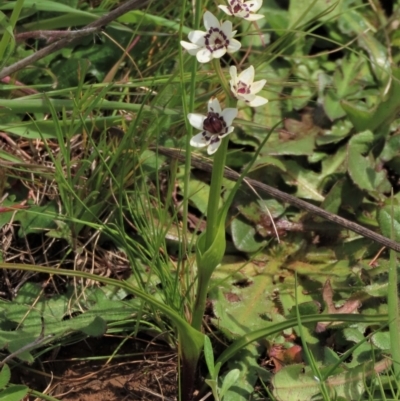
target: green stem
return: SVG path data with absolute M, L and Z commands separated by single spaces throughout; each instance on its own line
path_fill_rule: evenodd
M 210 248 L 215 239 L 218 227 L 218 219 L 219 203 L 221 195 L 222 183 L 228 145 L 229 141 L 228 137 L 225 137 L 215 155 L 214 160 L 211 181 L 207 212 L 206 246 L 206 249 Z
M 229 140 L 228 137 L 225 137 L 215 155 L 214 160 L 211 181 L 207 212 L 206 248 L 208 249 L 213 243 L 215 239 L 218 227 L 218 218 L 219 204 L 221 193 L 223 177 Z M 227 107 L 234 107 L 236 100 L 232 96 L 229 86 L 218 60 L 213 60 L 213 64 L 215 71 L 226 94 L 227 103 Z
M 228 81 L 227 81 L 224 73 L 218 60 L 214 59 L 213 62 L 213 66 L 215 71 L 218 76 L 221 85 L 226 95 L 227 102 L 226 107 L 233 107 L 235 106 L 237 101 L 236 100 L 232 95 Z
M 226 136 L 222 142 L 214 157 L 210 189 L 207 212 L 207 227 L 205 233 L 205 242 L 203 251 L 206 252 L 211 249 L 217 237 L 220 224 L 225 224 L 221 219 L 219 206 L 226 158 L 229 140 Z M 193 310 L 192 327 L 197 330 L 201 330 L 202 320 L 206 303 L 209 283 L 212 273 L 220 262 L 217 257 L 211 263 L 207 262 L 202 264 L 198 262 L 198 272 L 196 301 Z M 214 69 L 226 94 L 226 99 L 227 107 L 234 107 L 237 101 L 232 97 L 229 86 L 218 60 L 213 60 Z M 224 246 L 225 250 L 225 243 L 218 246 Z
M 180 260 L 185 261 L 188 250 L 187 240 L 189 193 L 189 185 L 191 176 L 190 172 L 191 168 L 191 148 L 190 141 L 193 134 L 193 127 L 188 123 L 186 117 L 186 132 L 187 132 L 185 144 L 186 155 L 185 164 L 185 170 L 186 174 L 184 176 L 182 214 L 182 238 L 180 250 Z M 197 76 L 198 63 L 196 57 L 192 60 L 190 85 L 189 90 L 189 100 L 187 103 L 187 93 L 183 82 L 185 82 L 184 77 L 185 74 L 184 69 L 182 47 L 179 45 L 180 72 L 182 96 L 183 112 L 185 118 L 188 114 L 194 110 Z M 200 19 L 201 21 L 202 2 L 199 0 L 196 3 L 196 7 L 194 15 L 194 28 L 199 30 Z M 186 10 L 185 3 L 184 1 L 181 7 L 181 21 L 179 33 L 179 40 L 182 40 L 183 21 L 185 21 L 185 14 Z M 182 262 L 181 270 L 185 270 L 185 264 Z M 184 277 L 188 277 L 188 274 L 183 274 Z
M 186 357 L 187 351 L 183 348 L 188 345 L 186 340 L 180 336 L 179 346 L 182 362 L 182 366 L 180 380 L 179 399 L 188 400 L 192 399 L 196 370 L 200 352 L 193 354 L 188 360 Z M 188 216 L 189 192 L 189 186 L 191 175 L 191 149 L 190 140 L 192 136 L 193 130 L 192 126 L 186 122 L 187 133 L 185 146 L 186 152 L 183 203 L 183 216 L 182 243 L 180 259 L 185 261 L 187 252 L 187 238 Z M 186 101 L 186 93 L 183 83 L 182 86 L 183 111 L 184 111 L 185 118 L 189 112 L 194 110 L 195 97 L 196 91 L 197 73 L 198 63 L 196 58 L 192 61 L 191 78 L 189 92 L 190 96 L 188 104 Z M 199 28 L 201 16 L 202 4 L 201 0 L 195 1 L 196 7 L 194 15 L 194 24 L 195 30 Z M 184 82 L 183 78 L 184 74 L 182 49 L 180 46 L 180 70 L 181 82 Z M 182 6 L 181 20 L 184 21 L 185 11 L 185 5 Z M 181 22 L 180 33 L 180 39 L 182 39 L 182 22 Z M 188 273 L 183 275 L 188 278 Z M 186 266 L 183 263 L 182 270 Z
M 397 260 L 395 251 L 391 250 L 390 253 L 389 274 L 388 279 L 388 294 L 387 298 L 388 306 L 389 332 L 394 373 L 396 382 L 400 382 L 400 322 L 399 309 L 398 286 Z M 391 239 L 394 239 L 394 226 L 393 193 L 392 194 L 392 226 Z
M 198 276 L 197 285 L 196 301 L 193 309 L 192 324 L 191 324 L 193 328 L 199 331 L 201 330 L 203 317 L 207 298 L 208 288 L 208 283 L 211 276 L 204 273 L 199 272 Z
M 184 260 L 187 258 L 183 257 L 187 254 L 187 235 L 189 188 L 191 161 L 191 154 L 190 139 L 193 133 L 193 129 L 191 125 L 187 123 L 186 119 L 185 117 L 186 124 L 186 132 L 187 132 L 185 144 L 186 155 L 185 164 L 185 169 L 186 173 L 184 177 L 183 203 L 182 240 L 181 242 L 182 246 L 180 250 L 180 260 Z M 197 59 L 192 60 L 191 76 L 189 92 L 190 93 L 189 102 L 187 102 L 186 91 L 184 83 L 184 68 L 182 47 L 179 45 L 180 65 L 179 63 L 181 82 L 183 112 L 184 116 L 186 117 L 190 110 L 194 109 L 194 98 L 196 81 L 197 65 Z M 182 21 L 184 21 L 185 12 L 186 10 L 184 3 L 181 8 L 181 22 L 179 35 L 179 39 L 182 40 Z
M 11 38 L 10 30 L 11 31 L 13 31 L 15 27 L 22 9 L 23 8 L 24 0 L 17 0 L 13 9 L 11 16 L 9 20 L 9 28 L 4 30 L 3 36 L 0 42 L 0 60 L 4 60 L 4 55 Z

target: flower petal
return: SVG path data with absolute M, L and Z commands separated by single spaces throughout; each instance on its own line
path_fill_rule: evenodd
M 190 51 L 191 50 L 196 50 L 196 53 L 198 49 L 199 51 L 199 46 L 198 46 L 195 44 L 184 41 L 180 41 L 181 46 L 185 48 L 185 49 Z
M 236 97 L 238 100 L 242 100 L 248 103 L 252 101 L 256 96 L 257 95 L 251 94 L 253 93 L 247 94 L 238 93 L 237 92 Z
M 230 77 L 231 75 L 231 80 L 232 80 L 234 84 L 236 84 L 238 80 L 237 74 L 237 70 L 236 66 L 231 66 L 229 69 Z
M 206 135 L 205 132 L 201 132 L 191 138 L 190 143 L 191 146 L 199 148 L 204 147 L 210 144 L 211 138 L 211 136 Z
M 252 107 L 256 107 L 261 106 L 267 103 L 268 103 L 268 99 L 264 98 L 260 96 L 255 96 L 255 98 L 249 102 L 248 101 L 248 105 Z
M 265 17 L 264 15 L 258 14 L 250 14 L 246 17 L 244 17 L 245 20 L 250 21 L 256 21 L 261 19 Z
M 206 32 L 205 32 L 197 30 L 189 32 L 189 33 L 188 37 L 191 42 L 201 47 L 205 45 L 205 40 L 204 38 L 206 34 Z
M 212 52 L 212 57 L 215 58 L 220 58 L 226 54 L 227 50 L 224 46 L 223 48 L 216 50 Z
M 254 79 L 254 75 L 255 73 L 254 68 L 251 64 L 251 66 L 244 70 L 239 74 L 238 80 L 249 86 L 250 85 L 253 83 Z
M 228 7 L 224 5 L 219 5 L 218 7 L 227 14 L 231 16 L 233 15 L 230 11 Z
M 227 52 L 230 53 L 232 53 L 238 51 L 241 47 L 241 43 L 238 41 L 234 39 L 230 39 L 229 44 L 227 48 Z
M 235 32 L 232 32 L 232 22 L 227 20 L 226 22 L 225 20 L 221 26 L 221 29 L 228 38 L 228 39 L 232 37 L 233 36 Z
M 243 3 L 244 5 L 248 7 L 248 9 L 252 12 L 256 12 L 261 8 L 262 4 L 262 0 L 253 0 L 251 1 L 247 1 Z
M 205 48 L 200 48 L 196 55 L 197 56 L 197 60 L 201 63 L 206 63 L 211 61 L 213 57 L 213 54 L 209 49 Z
M 221 114 L 225 122 L 228 127 L 231 126 L 233 121 L 236 117 L 238 113 L 238 109 L 236 108 L 227 108 L 223 110 Z
M 221 143 L 221 141 L 217 136 L 216 139 L 212 141 L 209 145 L 207 149 L 207 153 L 210 155 L 214 154 L 218 149 Z
M 234 128 L 235 127 L 229 127 L 229 128 L 226 133 L 220 134 L 219 133 L 219 138 L 223 138 L 227 136 L 232 132 L 233 132 Z
M 187 117 L 190 124 L 191 125 L 195 128 L 201 130 L 203 130 L 203 123 L 206 118 L 206 116 L 200 114 L 194 113 L 189 113 Z
M 262 79 L 264 80 L 257 81 L 252 83 L 251 86 L 251 93 L 258 93 L 265 85 L 267 81 L 268 80 Z
M 207 11 L 206 10 L 203 17 L 204 25 L 207 31 L 211 28 L 214 27 L 220 27 L 220 25 L 219 21 L 216 16 L 214 16 L 211 12 Z
M 213 112 L 223 115 L 223 112 L 221 111 L 221 107 L 219 102 L 217 98 L 213 98 L 209 100 L 208 105 L 208 112 Z M 226 124 L 229 125 L 231 124 Z M 226 123 L 226 120 L 225 121 Z

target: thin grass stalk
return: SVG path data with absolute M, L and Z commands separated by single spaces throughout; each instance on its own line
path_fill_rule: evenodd
M 188 250 L 187 239 L 188 215 L 190 174 L 191 166 L 191 149 L 190 140 L 193 134 L 193 129 L 191 125 L 186 122 L 186 135 L 185 148 L 186 152 L 185 165 L 185 171 L 183 195 L 182 238 L 180 249 L 180 261 L 186 260 L 185 256 Z M 179 371 L 179 390 L 178 399 L 183 400 L 191 400 L 193 395 L 194 385 L 199 353 L 196 360 L 187 360 L 185 357 L 185 344 L 181 336 L 179 339 L 179 352 L 181 365 Z M 179 46 L 180 71 L 183 111 L 184 116 L 188 115 L 189 111 L 194 109 L 196 89 L 198 63 L 196 58 L 191 59 L 191 72 L 189 90 L 189 101 L 187 102 L 184 80 L 184 76 L 183 51 L 181 46 Z M 194 15 L 194 28 L 198 29 L 200 23 L 201 7 L 201 1 L 197 0 Z M 179 33 L 179 40 L 182 40 L 182 31 L 186 8 L 184 1 L 181 6 L 181 21 Z M 186 282 L 190 273 L 183 261 L 180 267 L 183 271 Z
M 16 2 L 9 20 L 10 24 L 9 29 L 5 29 L 3 35 L 3 36 L 0 42 L 0 60 L 4 60 L 4 55 L 6 51 L 8 45 L 9 45 L 12 35 L 9 30 L 13 31 L 15 27 L 23 7 L 24 1 L 25 0 L 17 0 Z
M 309 348 L 307 343 L 305 339 L 305 335 L 303 329 L 302 320 L 299 309 L 298 298 L 298 287 L 297 270 L 295 273 L 295 301 L 296 317 L 298 329 L 306 361 L 310 367 L 313 373 L 314 377 L 318 380 L 318 384 L 322 395 L 325 401 L 329 401 L 330 399 L 327 387 L 324 381 L 324 378 L 317 365 L 314 357 Z
M 186 135 L 185 148 L 186 152 L 184 185 L 183 196 L 182 236 L 181 256 L 185 255 L 187 252 L 187 237 L 188 215 L 189 193 L 190 174 L 191 164 L 191 149 L 190 140 L 193 134 L 193 127 L 186 121 Z M 197 79 L 198 62 L 196 58 L 191 59 L 191 70 L 189 92 L 189 103 L 186 102 L 186 93 L 184 83 L 185 82 L 184 77 L 183 50 L 181 46 L 179 46 L 179 67 L 180 71 L 183 111 L 184 116 L 187 116 L 190 110 L 194 109 Z M 194 29 L 198 29 L 200 24 L 201 8 L 201 1 L 197 0 L 194 15 Z M 182 40 L 183 25 L 186 9 L 184 1 L 181 6 L 181 22 L 179 32 L 179 41 Z M 186 259 L 182 256 L 181 261 Z
M 395 250 L 390 250 L 389 272 L 388 279 L 388 296 L 387 300 L 388 304 L 389 331 L 391 352 L 393 363 L 393 368 L 396 382 L 400 382 L 400 326 L 399 303 L 398 284 L 397 261 Z M 392 216 L 391 238 L 393 241 L 394 237 L 394 219 Z M 392 215 L 394 217 L 393 202 L 393 193 L 392 196 Z

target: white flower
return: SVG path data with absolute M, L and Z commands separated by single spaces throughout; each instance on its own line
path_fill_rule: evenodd
M 198 31 L 191 31 L 188 36 L 189 39 L 192 43 L 181 41 L 181 45 L 192 55 L 196 55 L 197 59 L 200 63 L 206 63 L 210 61 L 214 58 L 220 58 L 227 52 L 232 53 L 240 49 L 241 43 L 233 38 L 236 32 L 237 31 L 232 31 L 232 24 L 230 21 L 226 21 L 221 24 L 215 16 L 207 10 L 204 15 L 204 25 L 207 31 L 208 32 Z
M 209 155 L 215 153 L 220 145 L 221 139 L 231 133 L 235 129 L 231 125 L 238 112 L 237 108 L 227 108 L 221 111 L 221 107 L 217 98 L 213 98 L 208 103 L 208 112 L 207 116 L 189 112 L 188 117 L 189 122 L 193 127 L 202 131 L 193 137 L 192 137 L 190 142 L 191 146 L 198 148 L 208 146 L 207 151 Z
M 221 5 L 217 6 L 222 10 L 229 15 L 243 18 L 249 21 L 255 21 L 265 17 L 264 15 L 258 14 L 251 14 L 257 11 L 261 8 L 262 4 L 262 0 L 253 0 L 249 1 L 237 0 L 229 0 L 229 5 L 227 6 Z
M 231 66 L 229 71 L 231 76 L 230 84 L 231 90 L 237 99 L 245 101 L 249 106 L 254 107 L 260 106 L 266 104 L 268 101 L 268 99 L 256 95 L 264 86 L 266 82 L 265 79 L 255 82 L 254 82 L 254 67 L 252 66 L 241 72 L 239 76 L 237 76 L 237 70 L 235 66 Z

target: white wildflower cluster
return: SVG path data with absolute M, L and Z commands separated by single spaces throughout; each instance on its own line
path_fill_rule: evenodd
M 188 36 L 190 42 L 181 41 L 181 45 L 187 50 L 189 54 L 195 56 L 200 63 L 206 63 L 223 56 L 227 53 L 233 53 L 241 49 L 241 43 L 233 38 L 236 33 L 232 28 L 232 23 L 228 21 L 221 22 L 211 12 L 205 11 L 203 19 L 206 31 L 192 30 Z M 222 110 L 218 99 L 214 98 L 208 102 L 208 112 L 206 116 L 190 112 L 187 117 L 191 126 L 202 131 L 191 139 L 190 144 L 194 147 L 206 147 L 209 155 L 216 152 L 223 138 L 233 131 L 232 123 L 238 112 L 238 108 L 227 108 Z M 252 107 L 257 107 L 266 104 L 269 100 L 255 94 L 261 91 L 266 83 L 266 79 L 254 82 L 255 71 L 253 65 L 238 74 L 236 66 L 231 66 L 229 70 L 231 78 L 229 82 L 231 91 L 234 97 Z M 228 5 L 219 5 L 220 9 L 230 16 L 239 17 L 251 21 L 255 21 L 265 16 L 255 13 L 262 7 L 262 0 L 252 0 L 248 1 L 238 0 L 228 0 Z

